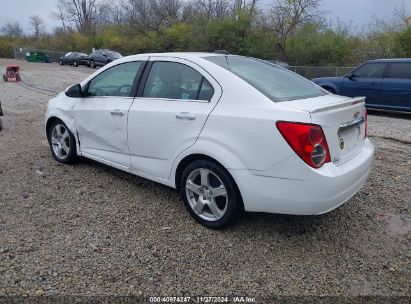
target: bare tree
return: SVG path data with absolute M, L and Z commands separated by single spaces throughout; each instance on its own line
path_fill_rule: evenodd
M 68 27 L 77 29 L 80 32 L 91 34 L 95 34 L 97 23 L 100 21 L 98 11 L 99 13 L 100 0 L 58 0 L 57 8 L 58 8 L 59 13 L 55 15 L 60 19 L 64 28 Z
M 401 27 L 410 27 L 411 25 L 411 17 L 407 12 L 407 7 L 405 1 L 406 0 L 404 0 L 399 8 L 397 7 L 394 8 L 394 19 L 395 17 L 398 21 L 397 22 L 400 28 Z
M 30 17 L 30 21 L 29 23 L 31 26 L 34 32 L 34 36 L 37 40 L 39 38 L 40 34 L 44 32 L 45 29 L 44 20 L 37 15 L 34 15 Z
M 99 7 L 99 12 L 100 20 L 104 23 L 110 24 L 121 25 L 125 23 L 126 21 L 126 1 L 128 0 L 117 0 L 116 5 L 112 5 L 112 0 L 102 0 L 102 1 Z
M 193 5 L 197 14 L 204 16 L 208 20 L 216 18 L 222 18 L 230 15 L 232 11 L 233 4 L 231 0 L 197 0 L 193 1 Z
M 321 4 L 321 0 L 274 0 L 270 12 L 270 21 L 269 25 L 277 39 L 277 44 L 276 46 L 281 55 L 283 60 L 287 60 L 286 43 L 288 39 L 302 24 L 313 21 L 324 13 L 318 10 Z
M 0 30 L 5 36 L 10 37 L 22 37 L 23 35 L 23 30 L 21 26 L 18 22 L 13 22 L 15 23 L 8 23 L 3 27 Z

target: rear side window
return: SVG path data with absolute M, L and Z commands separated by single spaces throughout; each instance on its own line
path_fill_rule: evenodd
M 386 65 L 387 64 L 379 63 L 367 63 L 360 67 L 352 73 L 357 78 L 383 78 Z
M 392 63 L 388 74 L 388 78 L 407 79 L 411 79 L 411 63 Z
M 201 88 L 199 92 L 198 100 L 203 100 L 210 101 L 212 97 L 214 94 L 214 90 L 211 84 L 204 78 L 203 81 Z
M 301 99 L 326 95 L 327 93 L 319 87 L 310 81 L 281 67 L 256 59 L 238 56 L 216 56 L 204 57 L 208 60 L 230 71 L 250 84 L 273 101 L 276 102 Z
M 213 95 L 214 91 L 210 83 L 196 70 L 184 64 L 173 62 L 154 62 L 149 73 L 142 97 L 189 100 L 205 100 L 209 101 Z

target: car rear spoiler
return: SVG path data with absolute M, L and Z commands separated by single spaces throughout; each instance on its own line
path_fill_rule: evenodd
M 355 97 L 346 101 L 335 103 L 337 104 L 332 104 L 312 110 L 311 113 L 316 113 L 328 111 L 340 108 L 343 108 L 348 106 L 357 104 L 361 103 L 365 103 L 365 101 L 366 97 Z

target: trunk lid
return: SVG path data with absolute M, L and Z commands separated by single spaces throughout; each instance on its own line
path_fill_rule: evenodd
M 326 137 L 332 162 L 337 165 L 341 165 L 352 159 L 360 152 L 364 145 L 365 135 L 365 97 L 358 97 L 352 98 L 329 94 L 329 95 L 306 99 L 286 102 L 282 102 L 281 105 L 298 110 L 309 112 L 313 124 L 321 125 Z

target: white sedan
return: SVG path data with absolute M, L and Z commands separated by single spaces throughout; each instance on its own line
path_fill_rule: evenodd
M 67 163 L 74 161 L 77 156 L 82 156 L 178 189 L 189 212 L 199 223 L 211 228 L 223 227 L 236 218 L 241 211 L 264 212 L 303 215 L 314 215 L 328 212 L 350 199 L 364 184 L 372 168 L 374 149 L 366 135 L 367 121 L 364 98 L 349 98 L 330 94 L 313 83 L 281 67 L 256 59 L 232 55 L 204 53 L 164 53 L 131 56 L 116 60 L 54 98 L 49 103 L 46 115 L 46 132 L 53 156 L 58 162 Z

